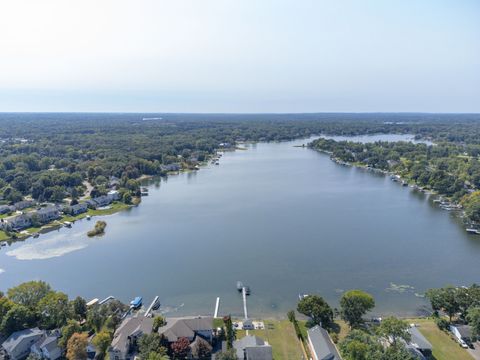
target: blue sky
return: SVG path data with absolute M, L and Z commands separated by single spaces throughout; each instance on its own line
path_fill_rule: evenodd
M 51 0 L 7 0 L 0 3 L 0 111 L 245 112 L 314 112 L 331 111 L 360 112 L 377 111 L 480 112 L 480 1 L 404 0 L 369 1 L 323 0 L 85 0 L 81 1 Z

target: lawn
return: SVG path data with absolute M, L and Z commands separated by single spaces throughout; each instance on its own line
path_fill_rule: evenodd
M 273 356 L 273 360 L 299 360 L 303 358 L 301 346 L 299 340 L 297 339 L 293 325 L 287 320 L 265 320 L 265 330 L 249 330 L 249 335 L 256 335 L 267 341 L 272 346 Z M 245 335 L 246 331 L 240 330 L 236 332 L 237 340 Z
M 473 358 L 465 349 L 461 348 L 457 342 L 452 339 L 449 335 L 439 329 L 432 319 L 416 319 L 407 321 L 412 322 L 419 325 L 419 330 L 433 346 L 433 355 L 435 360 L 472 360 Z
M 6 240 L 10 238 L 11 237 L 7 236 L 5 232 L 0 230 L 0 241 Z

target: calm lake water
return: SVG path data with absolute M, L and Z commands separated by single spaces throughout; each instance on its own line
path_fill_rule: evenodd
M 253 290 L 248 302 L 250 314 L 254 316 L 283 316 L 287 310 L 295 307 L 299 293 L 320 293 L 335 307 L 342 291 L 358 287 L 373 294 L 377 302 L 376 313 L 415 314 L 427 304 L 419 295 L 429 288 L 449 284 L 466 285 L 479 281 L 480 238 L 468 234 L 452 214 L 434 206 L 428 196 L 399 185 L 382 176 L 360 169 L 338 166 L 325 155 L 306 148 L 293 147 L 308 141 L 299 140 L 294 142 L 249 144 L 247 150 L 225 153 L 218 166 L 210 166 L 195 173 L 183 174 L 152 183 L 149 194 L 139 207 L 114 215 L 76 222 L 72 229 L 63 229 L 0 249 L 0 289 L 5 290 L 26 280 L 41 279 L 72 296 L 81 295 L 88 299 L 112 295 L 126 302 L 139 294 L 148 302 L 158 294 L 165 309 L 180 314 L 213 314 L 216 296 L 221 298 L 220 313 L 242 314 L 241 296 L 236 292 L 236 281 L 241 280 Z M 100 219 L 106 220 L 108 224 L 105 236 L 91 239 L 85 233 Z

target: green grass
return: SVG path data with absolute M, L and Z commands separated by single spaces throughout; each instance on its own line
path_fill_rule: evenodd
M 110 208 L 101 210 L 97 210 L 89 209 L 87 213 L 87 214 L 92 216 L 107 215 L 113 214 L 120 211 L 125 210 L 131 207 L 132 206 L 121 202 L 115 202 L 110 205 Z
M 3 241 L 8 239 L 11 237 L 7 236 L 7 235 L 4 231 L 0 230 L 0 241 Z
M 433 346 L 433 359 L 438 360 L 471 360 L 474 358 L 446 333 L 439 329 L 432 319 L 414 319 L 408 321 L 419 325 L 419 330 Z
M 273 360 L 291 360 L 302 359 L 302 351 L 300 343 L 296 336 L 293 325 L 287 320 L 265 320 L 265 330 L 249 330 L 249 335 L 256 335 L 267 341 L 272 346 L 273 356 Z M 236 333 L 237 339 L 244 337 L 247 333 L 243 330 L 237 330 Z M 268 324 L 273 325 L 273 329 L 268 329 Z

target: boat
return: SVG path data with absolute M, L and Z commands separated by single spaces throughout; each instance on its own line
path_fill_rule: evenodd
M 38 233 L 34 233 L 33 236 L 33 238 L 37 238 L 41 235 Z
M 7 242 L 3 241 L 5 242 L 0 242 L 0 246 L 2 247 L 7 246 Z
M 148 192 L 149 191 L 148 188 L 144 187 L 142 187 L 141 190 L 141 192 Z
M 241 281 L 237 281 L 237 285 L 235 286 L 237 286 L 237 290 L 240 292 L 241 292 L 243 287 L 243 283 Z
M 152 310 L 158 310 L 160 308 L 161 304 L 159 298 L 157 298 L 152 307 Z
M 473 228 L 466 228 L 466 232 L 469 233 L 473 234 L 480 235 L 480 230 Z
M 70 228 L 71 228 L 73 224 L 71 223 L 73 222 L 65 221 L 64 224 L 65 227 Z
M 299 294 L 298 296 L 299 300 L 301 300 L 309 296 L 308 294 Z
M 402 186 L 406 186 L 404 187 L 408 186 L 408 182 L 404 181 L 402 181 Z
M 86 218 L 87 220 L 91 220 L 91 216 L 89 215 L 87 215 Z
M 141 307 L 142 305 L 142 297 L 138 296 L 137 295 L 130 303 L 130 307 L 134 309 L 137 309 Z
M 244 287 L 246 295 L 250 295 L 251 291 L 249 286 L 246 286 Z

